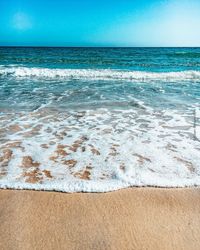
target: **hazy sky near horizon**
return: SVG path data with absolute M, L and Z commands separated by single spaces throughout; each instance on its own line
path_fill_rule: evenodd
M 96 0 L 39 0 L 0 0 L 0 45 L 45 46 L 200 46 L 200 0 Z

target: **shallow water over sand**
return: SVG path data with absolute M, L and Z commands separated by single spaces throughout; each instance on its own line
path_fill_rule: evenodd
M 200 184 L 200 146 L 199 141 L 194 138 L 194 130 L 192 118 L 189 114 L 185 117 L 180 113 L 168 112 L 154 112 L 150 110 L 115 110 L 99 109 L 95 110 L 59 112 L 44 108 L 39 111 L 10 114 L 9 119 L 7 114 L 1 116 L 1 154 L 0 161 L 1 167 L 0 176 L 0 183 L 1 187 L 29 188 L 55 190 L 70 192 L 77 191 L 109 191 L 130 186 L 187 186 Z
M 105 50 L 101 49 L 62 49 L 9 49 L 1 49 L 2 56 L 0 70 L 0 187 L 54 190 L 70 192 L 83 191 L 105 192 L 131 186 L 147 186 L 178 187 L 200 185 L 200 83 L 199 58 L 196 49 L 185 49 L 184 58 L 178 49 L 109 49 Z M 99 58 L 99 61 L 91 62 L 95 58 Z

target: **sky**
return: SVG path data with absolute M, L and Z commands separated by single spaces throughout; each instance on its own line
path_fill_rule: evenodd
M 200 0 L 95 0 L 13 0 L 0 0 L 0 46 L 129 46 L 143 47 L 182 46 L 200 46 Z

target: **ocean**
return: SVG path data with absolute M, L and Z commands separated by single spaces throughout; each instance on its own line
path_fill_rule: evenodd
M 32 189 L 39 190 L 51 190 L 67 192 L 105 192 L 127 187 L 136 186 L 179 187 L 200 185 L 200 48 L 58 48 L 0 47 L 0 188 Z

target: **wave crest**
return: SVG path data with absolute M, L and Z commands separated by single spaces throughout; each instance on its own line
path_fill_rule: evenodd
M 196 71 L 188 70 L 190 71 L 168 72 L 160 72 L 134 71 L 111 70 L 103 69 L 99 70 L 95 69 L 61 69 L 39 68 L 17 67 L 9 67 L 11 68 L 4 67 L 0 67 L 0 76 L 8 76 L 20 78 L 29 77 L 46 78 L 51 79 L 55 78 L 76 79 L 86 79 L 109 80 L 127 80 L 134 81 L 138 80 L 142 81 L 149 80 L 171 80 L 175 81 L 180 80 L 200 80 L 200 71 Z

